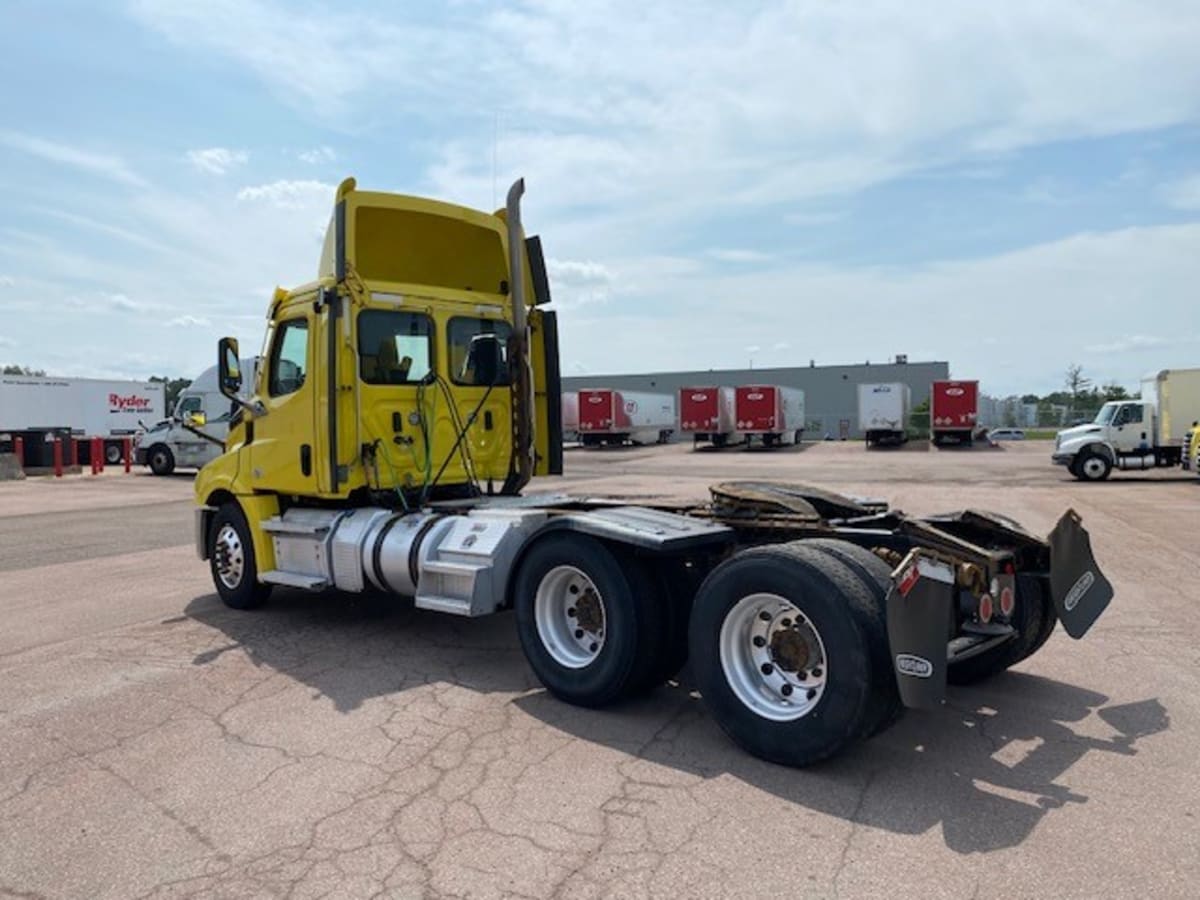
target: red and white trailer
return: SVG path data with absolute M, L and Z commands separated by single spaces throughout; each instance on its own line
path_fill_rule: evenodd
M 665 443 L 674 431 L 676 422 L 675 398 L 670 395 L 619 390 L 607 388 L 584 389 L 578 392 L 579 430 L 581 442 L 587 445 L 634 443 Z
M 735 393 L 735 428 L 747 435 L 747 443 L 751 443 L 755 437 L 759 438 L 764 446 L 774 446 L 794 444 L 801 440 L 805 422 L 805 393 L 799 389 L 774 385 L 748 385 L 737 387 Z
M 679 416 L 681 433 L 692 434 L 694 443 L 708 442 L 717 448 L 741 441 L 743 437 L 735 427 L 735 388 L 723 386 L 682 387 L 679 392 Z
M 934 444 L 940 445 L 945 442 L 972 443 L 977 424 L 978 412 L 978 381 L 940 380 L 933 382 L 931 390 L 931 438 Z

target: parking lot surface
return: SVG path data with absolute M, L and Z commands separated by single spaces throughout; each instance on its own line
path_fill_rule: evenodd
M 541 480 L 534 490 L 704 500 L 708 483 L 739 478 L 799 481 L 884 500 L 915 514 L 971 507 L 996 510 L 1044 534 L 1068 506 L 1080 512 L 1117 598 L 1086 640 L 1073 642 L 1059 629 L 1039 654 L 982 686 L 953 689 L 942 711 L 909 713 L 893 729 L 816 768 L 798 772 L 761 762 L 736 749 L 705 712 L 686 675 L 643 699 L 604 711 L 575 710 L 545 695 L 524 663 L 510 614 L 465 621 L 421 611 L 397 599 L 278 591 L 264 609 L 243 614 L 223 608 L 192 548 L 191 478 L 119 474 L 0 483 L 0 896 L 25 897 L 896 897 L 1192 897 L 1200 875 L 1200 650 L 1196 584 L 1200 566 L 1200 479 L 1182 472 L 1117 475 L 1104 484 L 1079 484 L 1049 462 L 1049 446 L 1033 441 L 992 449 L 865 451 L 860 444 L 820 443 L 772 452 L 695 452 L 687 445 L 567 452 L 567 477 Z

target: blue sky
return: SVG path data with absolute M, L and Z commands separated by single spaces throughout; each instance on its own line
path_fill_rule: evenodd
M 1193 2 L 944 4 L 868 3 L 443 3 L 116 2 L 104 4 L 7 0 L 0 13 L 0 186 L 7 213 L 0 225 L 0 359 L 78 376 L 193 375 L 212 362 L 216 337 L 233 333 L 256 348 L 272 287 L 311 280 L 335 184 L 349 174 L 367 188 L 419 193 L 490 209 L 517 174 L 528 178 L 526 223 L 544 236 L 562 325 L 564 370 L 572 374 L 886 359 L 893 354 L 949 360 L 955 376 L 980 378 L 992 394 L 1053 390 L 1072 360 L 1097 380 L 1135 384 L 1141 373 L 1200 361 L 1200 6 Z

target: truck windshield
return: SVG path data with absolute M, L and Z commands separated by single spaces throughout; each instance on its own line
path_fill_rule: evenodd
M 1110 423 L 1117 408 L 1116 404 L 1107 404 L 1102 406 L 1097 415 L 1094 424 L 1106 425 Z

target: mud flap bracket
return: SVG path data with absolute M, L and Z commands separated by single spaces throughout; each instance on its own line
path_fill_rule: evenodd
M 1065 630 L 1074 639 L 1082 638 L 1110 603 L 1114 593 L 1111 583 L 1101 572 L 1094 558 L 1088 533 L 1082 526 L 1080 516 L 1070 508 L 1060 519 L 1048 538 L 1051 566 L 1050 580 L 1052 601 Z
M 947 681 L 948 631 L 955 591 L 955 576 L 953 567 L 921 549 L 913 549 L 892 574 L 892 584 L 886 599 L 886 617 L 890 651 L 901 699 L 905 706 L 916 708 L 936 708 L 944 702 Z

